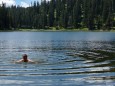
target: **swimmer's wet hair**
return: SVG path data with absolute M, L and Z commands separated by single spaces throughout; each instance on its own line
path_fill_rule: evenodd
M 27 54 L 23 54 L 23 57 L 27 57 Z

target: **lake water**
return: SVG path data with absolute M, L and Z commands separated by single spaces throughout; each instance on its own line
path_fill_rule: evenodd
M 115 33 L 113 32 L 0 32 L 0 86 L 39 86 L 43 85 L 58 86 L 108 86 L 114 86 L 115 84 Z M 28 57 L 33 60 L 38 62 L 35 64 L 25 63 L 17 64 L 12 61 L 14 60 L 18 60 L 22 58 L 22 54 L 28 54 Z

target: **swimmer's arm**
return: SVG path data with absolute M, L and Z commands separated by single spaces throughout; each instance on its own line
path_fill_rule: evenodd
M 16 61 L 15 62 L 15 63 L 19 63 L 24 61 L 23 60 L 23 59 Z
M 33 63 L 37 63 L 35 61 L 28 59 L 28 62 Z
M 33 61 L 29 59 L 28 58 L 28 62 L 35 62 Z

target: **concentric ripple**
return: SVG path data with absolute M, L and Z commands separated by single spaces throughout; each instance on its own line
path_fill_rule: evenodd
M 62 40 L 56 40 L 51 39 L 53 40 L 0 40 L 0 85 L 9 86 L 16 86 L 14 85 L 21 86 L 19 85 L 25 86 L 23 85 L 32 86 L 44 85 L 59 86 L 64 86 L 62 85 L 71 86 L 77 86 L 75 85 L 86 86 L 98 85 L 105 86 L 114 86 L 115 82 L 115 41 L 102 41 L 104 40 L 96 41 L 92 40 L 92 41 L 68 39 Z M 37 62 L 35 64 L 27 63 L 14 63 L 14 61 L 20 59 L 22 54 L 24 54 L 24 53 L 28 54 L 29 58 Z

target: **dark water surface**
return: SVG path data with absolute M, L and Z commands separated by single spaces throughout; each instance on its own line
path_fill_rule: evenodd
M 39 86 L 43 85 L 58 86 L 97 86 L 114 86 L 115 84 L 115 33 L 109 32 L 0 32 L 0 86 Z M 17 64 L 13 62 L 13 60 L 17 60 L 21 58 L 23 53 L 24 54 L 28 54 L 29 58 L 34 60 L 38 62 L 39 63 L 33 64 L 27 63 Z

